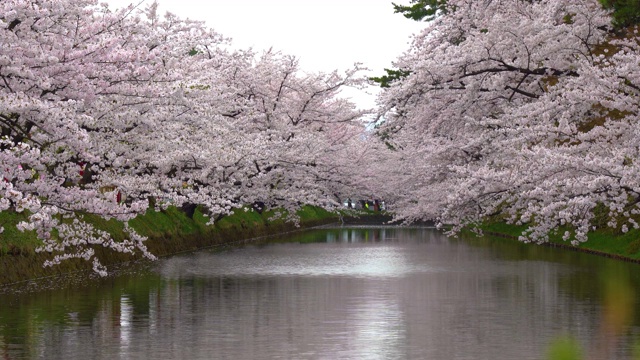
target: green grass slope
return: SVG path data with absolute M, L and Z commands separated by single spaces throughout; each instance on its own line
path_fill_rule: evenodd
M 628 261 L 640 262 L 640 229 L 632 229 L 625 233 L 611 228 L 600 228 L 588 234 L 588 241 L 581 243 L 577 246 L 573 246 L 570 242 L 562 240 L 562 231 L 550 235 L 549 245 L 606 256 Z M 527 227 L 507 224 L 499 221 L 484 223 L 481 228 L 485 234 L 494 236 L 509 237 L 517 239 Z
M 153 254 L 160 257 L 187 251 L 227 244 L 242 240 L 281 233 L 298 229 L 296 224 L 284 221 L 281 217 L 277 217 L 274 211 L 266 211 L 261 214 L 252 210 L 236 209 L 233 214 L 220 219 L 213 225 L 207 225 L 209 219 L 197 208 L 192 218 L 174 206 L 162 211 L 149 210 L 129 222 L 130 226 L 148 239 L 145 244 Z M 90 264 L 85 261 L 73 259 L 55 267 L 43 268 L 44 261 L 51 258 L 51 254 L 36 253 L 35 249 L 39 246 L 40 242 L 33 231 L 19 231 L 15 225 L 26 218 L 26 214 L 0 212 L 0 224 L 5 229 L 0 235 L 0 285 L 13 283 L 31 279 L 90 269 Z M 338 215 L 317 207 L 306 206 L 298 211 L 300 227 L 309 227 L 338 221 Z M 85 215 L 84 219 L 98 229 L 109 232 L 117 242 L 126 238 L 123 223 L 115 220 L 106 220 L 94 215 Z M 97 247 L 96 254 L 103 264 L 112 264 L 141 259 L 141 257 L 117 253 Z

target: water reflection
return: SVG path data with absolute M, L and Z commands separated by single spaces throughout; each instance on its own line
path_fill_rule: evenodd
M 83 287 L 23 295 L 0 295 L 0 355 L 6 358 L 97 359 L 175 358 L 212 359 L 543 359 L 548 344 L 560 334 L 570 334 L 595 359 L 629 359 L 640 330 L 638 314 L 632 311 L 639 304 L 633 289 L 638 286 L 637 266 L 586 255 L 499 241 L 448 239 L 431 229 L 363 228 L 319 230 L 221 252 L 209 251 L 173 257 L 160 262 L 151 271 L 103 280 Z
M 371 241 L 375 242 L 380 241 L 389 241 L 393 239 L 392 236 L 388 236 L 387 231 L 393 233 L 394 228 L 386 227 L 364 227 L 360 228 L 354 227 L 352 228 L 344 228 L 339 230 L 327 231 L 326 234 L 326 242 L 349 242 L 353 243 L 358 242 L 367 242 Z

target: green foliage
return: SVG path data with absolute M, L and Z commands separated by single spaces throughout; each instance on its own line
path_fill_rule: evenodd
M 640 1 L 636 0 L 599 0 L 605 9 L 613 10 L 612 16 L 613 18 L 613 24 L 618 30 L 630 26 L 640 24 Z
M 207 225 L 209 218 L 203 214 L 200 208 L 196 208 L 193 218 L 189 218 L 186 214 L 175 207 L 169 207 L 165 210 L 159 211 L 148 209 L 146 213 L 129 221 L 129 225 L 139 233 L 152 239 L 158 239 L 171 238 L 176 236 L 207 235 L 213 234 L 219 230 L 249 229 L 264 226 L 284 225 L 284 218 L 274 218 L 275 210 L 266 211 L 261 214 L 255 211 L 240 209 L 236 209 L 232 215 L 223 217 L 215 222 L 214 226 Z M 4 226 L 4 231 L 0 235 L 0 255 L 35 255 L 35 249 L 42 244 L 34 231 L 20 231 L 16 228 L 16 224 L 27 219 L 27 214 L 3 210 L 0 214 L 0 226 Z M 82 219 L 97 229 L 108 232 L 115 241 L 122 241 L 128 236 L 124 231 L 124 224 L 114 219 L 107 220 L 97 215 L 85 214 Z M 297 212 L 301 223 L 314 222 L 337 217 L 337 215 L 321 208 L 310 206 L 305 206 Z
M 440 14 L 445 14 L 447 10 L 446 6 L 447 0 L 410 0 L 410 5 L 400 5 L 393 2 L 394 12 L 403 14 L 406 18 L 418 21 L 430 21 Z M 613 23 L 616 29 L 620 29 L 635 25 L 640 24 L 640 0 L 599 0 L 603 7 L 612 11 Z M 564 19 L 566 23 L 571 23 L 573 19 L 571 15 L 567 15 Z
M 18 213 L 10 211 L 4 211 L 0 213 L 0 226 L 4 228 L 4 230 L 0 235 L 0 255 L 10 254 L 14 255 L 23 254 L 33 254 L 35 248 L 41 245 L 41 241 L 37 237 L 35 231 L 27 231 L 23 232 L 17 229 L 16 226 L 20 221 L 27 221 L 27 214 L 23 213 Z
M 270 212 L 264 212 L 262 215 L 255 211 L 253 211 L 248 207 L 249 210 L 241 209 L 234 209 L 232 215 L 224 217 L 215 222 L 216 227 L 221 229 L 242 228 L 254 227 L 264 223 L 263 216 L 267 216 Z
M 215 246 L 224 245 L 234 241 L 287 232 L 295 229 L 297 225 L 284 221 L 288 212 L 281 210 L 272 210 L 259 213 L 249 207 L 235 210 L 233 214 L 218 218 L 214 225 L 208 225 L 210 218 L 204 215 L 201 208 L 197 207 L 191 218 L 179 208 L 173 206 L 161 211 L 150 210 L 128 222 L 140 235 L 150 237 L 146 244 L 154 255 L 163 256 Z M 76 271 L 90 270 L 91 263 L 78 259 L 71 259 L 58 266 L 44 268 L 41 264 L 51 256 L 46 253 L 36 253 L 35 249 L 42 244 L 33 231 L 20 232 L 15 225 L 26 218 L 28 214 L 9 211 L 0 212 L 0 224 L 6 229 L 0 235 L 0 285 L 13 283 L 35 278 Z M 94 214 L 83 214 L 83 220 L 97 229 L 110 233 L 115 241 L 121 241 L 127 238 L 123 223 L 114 219 L 106 220 Z M 305 206 L 297 213 L 300 225 L 308 227 L 338 220 L 338 215 L 317 207 Z M 110 265 L 139 259 L 139 257 L 110 251 L 97 247 L 96 252 L 104 264 Z
M 395 81 L 403 79 L 408 76 L 412 72 L 404 70 L 398 70 L 388 69 L 384 69 L 387 74 L 380 77 L 372 77 L 368 79 L 379 84 L 381 88 L 386 88 L 390 87 L 391 83 Z
M 130 226 L 142 235 L 156 238 L 178 233 L 186 235 L 195 233 L 203 229 L 207 221 L 197 208 L 192 220 L 186 214 L 175 207 L 170 207 L 162 211 L 156 211 L 150 208 L 143 216 L 139 216 L 129 221 Z
M 628 244 L 626 249 L 626 253 L 630 255 L 637 255 L 640 251 L 640 239 L 639 239 L 631 241 L 629 244 Z
M 300 217 L 302 222 L 309 221 L 319 219 L 324 219 L 336 216 L 335 214 L 328 211 L 322 208 L 313 206 L 308 206 L 308 205 L 301 208 L 297 213 Z
M 111 235 L 116 242 L 125 240 L 124 227 L 123 223 L 115 219 L 107 220 L 100 216 L 93 214 L 85 214 L 82 218 L 84 221 L 92 225 L 99 230 L 105 231 Z
M 579 244 L 578 248 L 591 252 L 610 255 L 617 258 L 623 258 L 636 260 L 640 260 L 640 229 L 635 229 L 631 228 L 628 232 L 623 233 L 617 229 L 613 229 L 608 227 L 602 227 L 590 232 L 588 236 L 588 241 Z M 499 220 L 485 223 L 479 227 L 487 234 L 499 234 L 517 238 L 528 227 L 525 225 L 511 225 Z M 550 243 L 566 246 L 571 246 L 569 242 L 562 240 L 562 233 L 566 230 L 572 230 L 565 228 L 561 228 L 558 232 L 550 235 Z
M 568 14 L 563 17 L 563 23 L 569 25 L 574 23 L 575 22 L 574 19 L 575 15 L 573 14 Z
M 403 14 L 406 18 L 418 21 L 432 21 L 437 15 L 446 13 L 446 0 L 410 0 L 410 5 L 399 5 L 393 2 L 394 12 Z M 640 1 L 636 0 L 599 0 L 604 8 L 612 10 L 613 24 L 618 30 L 629 26 L 640 24 Z M 572 21 L 571 15 L 567 15 L 564 20 L 569 23 Z
M 378 129 L 375 133 L 380 139 L 386 145 L 387 149 L 394 151 L 397 150 L 395 146 L 391 143 L 391 139 L 392 135 L 388 130 L 379 130 L 379 128 L 381 124 L 377 124 L 375 129 Z
M 409 5 L 400 5 L 393 3 L 394 11 L 396 13 L 400 13 L 407 18 L 417 21 L 430 21 L 434 19 L 436 15 L 446 13 L 446 0 L 411 0 Z
M 563 336 L 553 341 L 547 353 L 547 359 L 552 360 L 578 360 L 583 359 L 582 354 L 579 343 L 572 338 L 567 336 Z
M 527 225 L 515 225 L 507 224 L 501 220 L 497 220 L 499 221 L 494 221 L 483 224 L 479 227 L 486 233 L 494 233 L 506 235 L 514 237 L 518 237 L 524 231 L 527 229 Z

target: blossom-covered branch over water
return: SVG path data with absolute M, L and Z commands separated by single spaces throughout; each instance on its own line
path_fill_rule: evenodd
M 95 245 L 122 252 L 137 252 L 149 257 L 142 238 L 128 227 L 130 241 L 117 242 L 82 219 L 85 214 L 96 214 L 106 219 L 114 218 L 125 222 L 148 209 L 150 198 L 157 199 L 156 206 L 199 204 L 213 217 L 259 200 L 269 206 L 293 210 L 303 204 L 316 204 L 331 208 L 337 206 L 340 194 L 352 192 L 353 161 L 363 154 L 361 111 L 338 95 L 341 88 L 362 85 L 358 64 L 346 72 L 308 73 L 299 69 L 297 58 L 272 51 L 260 55 L 249 50 L 231 50 L 227 39 L 197 21 L 183 20 L 172 14 L 158 16 L 156 3 L 141 9 L 132 7 L 112 10 L 91 0 L 11 0 L 0 3 L 0 102 L 1 156 L 0 211 L 27 212 L 29 218 L 18 226 L 25 230 L 35 230 L 44 244 L 40 250 L 56 253 L 52 264 L 74 256 L 94 261 L 96 270 L 105 270 L 94 258 Z
M 514 223 L 530 225 L 521 239 L 528 241 L 546 241 L 551 232 L 561 230 L 565 239 L 575 243 L 587 240 L 587 233 L 596 227 L 596 215 L 607 218 L 609 226 L 625 230 L 638 226 L 635 220 L 640 199 L 639 154 L 640 57 L 636 25 L 613 28 L 611 13 L 596 0 L 490 1 L 455 0 L 443 2 L 426 1 L 424 6 L 434 6 L 438 13 L 415 38 L 411 48 L 394 63 L 402 75 L 387 85 L 380 99 L 382 124 L 378 128 L 379 135 L 392 149 L 395 156 L 381 180 L 390 206 L 399 216 L 408 220 L 428 218 L 452 225 L 454 231 L 498 214 Z
M 452 226 L 454 231 L 497 215 L 511 222 L 529 225 L 522 240 L 544 241 L 557 230 L 574 243 L 586 241 L 588 232 L 599 226 L 610 226 L 625 231 L 635 226 L 640 198 L 638 110 L 640 85 L 639 45 L 633 12 L 621 17 L 596 0 L 488 1 L 413 1 L 410 7 L 396 5 L 397 12 L 418 11 L 415 18 L 429 20 L 385 78 L 376 78 L 386 86 L 379 97 L 379 122 L 373 133 L 364 126 L 365 113 L 340 96 L 341 89 L 365 85 L 359 63 L 344 72 L 310 73 L 299 68 L 297 58 L 272 50 L 261 53 L 233 48 L 229 40 L 200 22 L 157 13 L 157 4 L 113 10 L 92 0 L 5 0 L 0 5 L 0 211 L 26 213 L 18 229 L 35 231 L 44 244 L 39 250 L 53 253 L 51 265 L 72 257 L 88 259 L 100 273 L 105 269 L 95 258 L 96 246 L 153 257 L 145 248 L 144 239 L 127 226 L 127 241 L 117 241 L 84 219 L 89 214 L 125 222 L 152 207 L 200 205 L 214 219 L 253 202 L 291 211 L 307 203 L 335 210 L 346 197 L 382 199 L 396 217 L 407 221 L 430 219 Z

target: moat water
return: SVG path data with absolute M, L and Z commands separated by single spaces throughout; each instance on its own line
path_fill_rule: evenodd
M 587 359 L 633 359 L 640 342 L 640 266 L 590 255 L 497 239 L 452 239 L 431 228 L 355 227 L 316 229 L 226 249 L 216 249 L 175 256 L 103 279 L 78 281 L 70 285 L 57 286 L 58 279 L 41 282 L 37 291 L 0 294 L 0 357 L 7 359 L 445 359 L 544 359 L 557 341 L 572 339 Z

